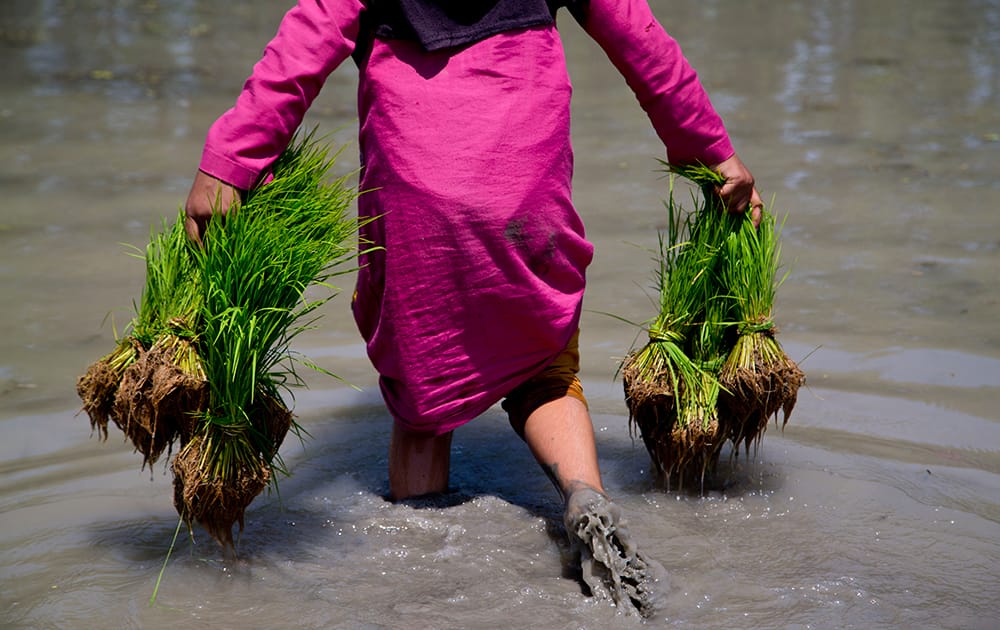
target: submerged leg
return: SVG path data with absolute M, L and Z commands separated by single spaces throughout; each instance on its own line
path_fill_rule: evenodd
M 428 494 L 446 492 L 448 488 L 452 431 L 438 436 L 408 432 L 394 422 L 390 443 L 389 458 L 389 472 L 390 498 L 395 501 Z
M 610 599 L 628 613 L 636 613 L 650 618 L 662 609 L 669 583 L 666 572 L 661 565 L 638 551 L 632 541 L 619 507 L 607 497 L 601 481 L 592 422 L 585 404 L 579 399 L 567 396 L 542 404 L 530 414 L 524 426 L 524 437 L 535 457 L 554 483 L 565 501 L 564 522 L 573 552 L 579 553 L 583 578 L 595 598 Z

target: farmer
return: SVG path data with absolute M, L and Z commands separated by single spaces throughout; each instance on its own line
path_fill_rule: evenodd
M 565 523 L 572 543 L 581 551 L 584 577 L 593 592 L 649 615 L 663 586 L 662 567 L 634 550 L 617 507 L 605 495 L 598 466 L 593 428 L 579 380 L 578 332 L 586 269 L 594 252 L 571 200 L 570 83 L 554 16 L 557 6 L 542 0 L 302 0 L 286 15 L 235 103 L 212 125 L 186 206 L 188 233 L 198 240 L 218 201 L 227 209 L 247 190 L 265 181 L 269 167 L 285 147 L 330 73 L 352 54 L 358 66 L 361 168 L 359 215 L 379 218 L 365 225 L 362 237 L 383 248 L 363 255 L 352 309 L 394 422 L 389 450 L 389 491 L 395 500 L 448 490 L 451 432 L 499 402 L 565 501 Z M 571 3 L 574 17 L 607 54 L 632 88 L 674 163 L 703 162 L 727 178 L 718 192 L 733 212 L 761 205 L 752 177 L 734 151 L 722 122 L 680 50 L 655 19 L 645 0 L 593 0 Z

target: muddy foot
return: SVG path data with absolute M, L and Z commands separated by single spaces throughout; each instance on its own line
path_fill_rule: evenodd
M 585 488 L 573 492 L 567 500 L 564 522 L 574 554 L 579 552 L 583 578 L 595 599 L 610 599 L 627 614 L 636 613 L 646 618 L 652 617 L 662 610 L 669 584 L 668 576 L 662 565 L 638 551 L 632 542 L 625 521 L 618 506 L 596 490 Z

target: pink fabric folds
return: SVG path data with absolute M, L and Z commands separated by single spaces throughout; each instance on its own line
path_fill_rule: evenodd
M 406 429 L 442 434 L 474 418 L 520 383 L 543 369 L 564 347 L 577 328 L 584 287 L 584 272 L 593 254 L 570 198 L 572 154 L 569 142 L 570 88 L 559 37 L 553 26 L 500 34 L 462 49 L 427 53 L 408 41 L 375 42 L 360 84 L 361 144 L 364 168 L 361 215 L 380 217 L 370 226 L 369 237 L 386 248 L 364 258 L 354 311 L 391 412 Z

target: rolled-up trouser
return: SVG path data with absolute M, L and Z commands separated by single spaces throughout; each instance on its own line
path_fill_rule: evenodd
M 564 349 L 549 366 L 540 373 L 511 391 L 502 403 L 502 408 L 507 412 L 510 423 L 517 434 L 524 440 L 524 430 L 528 417 L 543 404 L 568 396 L 579 400 L 587 405 L 582 386 L 577 374 L 579 370 L 578 330 Z

